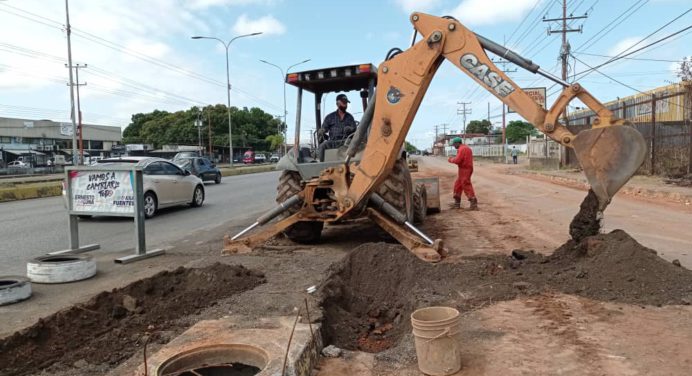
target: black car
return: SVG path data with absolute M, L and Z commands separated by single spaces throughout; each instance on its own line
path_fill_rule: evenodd
M 194 175 L 205 181 L 213 180 L 217 184 L 221 184 L 222 175 L 219 169 L 209 159 L 202 157 L 180 157 L 173 160 L 174 163 L 184 169 L 189 171 Z

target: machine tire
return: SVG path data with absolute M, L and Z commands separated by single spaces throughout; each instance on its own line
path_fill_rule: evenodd
M 291 240 L 298 243 L 307 244 L 314 243 L 319 241 L 324 226 L 324 222 L 318 221 L 302 221 L 294 224 L 284 231 L 284 234 Z M 292 196 L 302 191 L 301 184 L 301 177 L 299 173 L 295 171 L 286 170 L 282 172 L 277 189 L 277 203 L 283 202 Z M 286 211 L 278 218 L 283 219 L 299 211 L 297 206 Z
M 214 180 L 215 184 L 221 184 L 222 180 L 222 176 L 220 172 L 215 178 Z
M 407 217 L 409 222 L 414 222 L 413 184 L 410 173 L 405 158 L 397 160 L 390 174 L 387 178 L 375 191 L 387 202 L 393 206 Z
M 414 193 L 413 197 L 414 215 L 414 224 L 421 224 L 424 222 L 427 212 L 427 193 L 425 185 L 421 184 L 416 184 Z

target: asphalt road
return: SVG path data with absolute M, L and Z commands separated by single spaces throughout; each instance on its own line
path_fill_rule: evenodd
M 225 177 L 220 185 L 209 182 L 205 185 L 206 197 L 204 205 L 199 208 L 184 207 L 164 209 L 153 218 L 146 221 L 147 248 L 151 249 L 170 245 L 196 231 L 213 228 L 230 221 L 229 226 L 248 223 L 264 211 L 273 206 L 279 172 L 271 172 Z M 26 260 L 51 252 L 69 248 L 67 215 L 61 197 L 46 198 L 0 203 L 0 275 L 26 275 Z M 101 217 L 79 221 L 80 245 L 96 243 L 101 244 L 101 250 L 92 251 L 101 253 L 117 252 L 134 247 L 134 225 L 132 220 L 128 218 Z

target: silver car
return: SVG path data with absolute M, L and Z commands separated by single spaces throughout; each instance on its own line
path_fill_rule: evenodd
M 152 218 L 159 209 L 172 206 L 187 205 L 194 207 L 202 206 L 205 198 L 205 192 L 202 180 L 165 159 L 153 157 L 124 157 L 120 158 L 109 158 L 99 160 L 96 166 L 116 166 L 121 165 L 130 166 L 135 165 L 143 168 L 144 212 L 146 218 Z

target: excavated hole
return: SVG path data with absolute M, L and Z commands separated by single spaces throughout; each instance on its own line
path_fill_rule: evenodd
M 411 332 L 410 315 L 415 309 L 436 305 L 450 306 L 463 313 L 489 306 L 496 302 L 513 299 L 519 296 L 555 292 L 578 295 L 598 300 L 643 305 L 669 305 L 689 304 L 692 299 L 692 271 L 673 264 L 657 256 L 656 252 L 641 245 L 623 231 L 617 230 L 610 233 L 585 238 L 580 242 L 570 240 L 547 257 L 530 251 L 514 250 L 511 255 L 489 255 L 464 258 L 463 262 L 452 264 L 429 264 L 418 259 L 401 246 L 382 243 L 367 243 L 353 250 L 346 259 L 332 267 L 320 289 L 324 321 L 323 332 L 325 345 L 333 344 L 340 348 L 370 352 L 380 352 L 397 345 L 403 337 Z
M 139 280 L 119 289 L 100 293 L 85 303 L 76 305 L 39 320 L 36 324 L 0 340 L 0 360 L 3 370 L 0 374 L 23 375 L 34 374 L 40 371 L 50 375 L 52 370 L 71 369 L 76 362 L 86 365 L 114 367 L 131 357 L 136 352 L 141 352 L 144 342 L 166 343 L 195 323 L 188 318 L 220 300 L 253 288 L 265 282 L 264 274 L 240 266 L 217 263 L 206 267 L 189 269 L 181 267 L 171 271 L 163 271 L 151 277 Z M 72 374 L 95 374 L 86 369 L 79 369 Z

